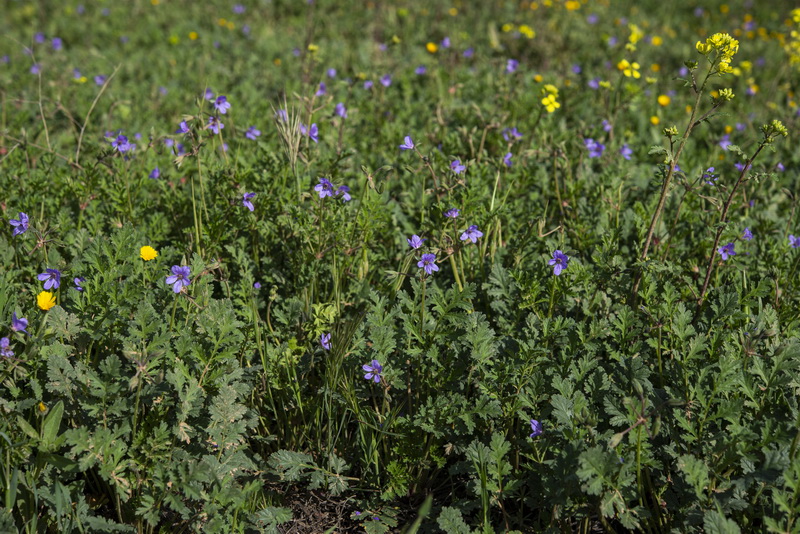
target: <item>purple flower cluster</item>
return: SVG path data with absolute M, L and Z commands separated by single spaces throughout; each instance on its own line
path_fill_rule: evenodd
M 320 199 L 324 199 L 326 197 L 331 197 L 342 196 L 342 201 L 347 202 L 351 200 L 350 189 L 347 185 L 342 185 L 336 188 L 335 185 L 326 178 L 322 177 L 318 178 L 319 182 L 313 189 L 318 193 Z
M 318 143 L 319 137 L 319 132 L 318 127 L 316 123 L 312 123 L 310 127 L 308 127 L 304 124 L 301 123 L 299 126 L 300 131 L 302 135 L 307 135 L 310 139 L 316 143 Z
M 589 158 L 597 158 L 601 157 L 605 149 L 605 145 L 598 142 L 591 138 L 585 138 L 584 143 L 585 147 L 589 150 Z

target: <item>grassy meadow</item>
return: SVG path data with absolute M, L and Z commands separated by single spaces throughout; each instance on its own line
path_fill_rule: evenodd
M 800 221 L 797 214 L 800 176 L 800 7 L 782 2 L 614 2 L 607 0 L 435 1 L 234 0 L 4 1 L 0 12 L 0 532 L 18 533 L 587 533 L 800 533 Z

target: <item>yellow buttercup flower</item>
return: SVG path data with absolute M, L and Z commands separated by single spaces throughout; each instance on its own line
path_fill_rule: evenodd
M 437 44 L 433 42 L 428 42 L 426 45 L 426 49 L 429 53 L 433 54 L 437 52 L 438 48 Z
M 145 261 L 149 261 L 154 259 L 158 256 L 158 252 L 150 246 L 143 246 L 140 250 L 140 257 Z
M 46 311 L 50 309 L 55 306 L 56 302 L 53 293 L 46 291 L 41 291 L 37 296 L 37 303 L 40 308 L 41 309 Z
M 667 95 L 663 95 L 663 94 L 658 96 L 657 101 L 660 106 L 664 107 L 670 104 L 671 100 L 671 98 Z
M 660 121 L 659 117 L 655 116 L 651 116 L 650 120 L 651 124 L 656 125 L 657 125 L 661 122 Z
M 618 70 L 622 71 L 623 75 L 627 77 L 632 77 L 638 79 L 641 75 L 639 72 L 640 65 L 636 62 L 632 63 L 625 59 L 622 59 L 617 65 Z

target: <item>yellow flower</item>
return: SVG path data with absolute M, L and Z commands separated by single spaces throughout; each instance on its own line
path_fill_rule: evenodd
M 651 44 L 654 46 L 661 46 L 663 43 L 663 39 L 659 36 L 654 36 L 651 41 Z
M 656 125 L 657 125 L 661 122 L 660 121 L 659 117 L 655 116 L 651 116 L 650 119 L 651 124 Z
M 625 59 L 622 59 L 617 65 L 618 70 L 623 72 L 624 76 L 628 77 L 632 77 L 637 79 L 641 76 L 639 72 L 640 65 L 636 62 L 632 63 Z
M 568 11 L 573 11 L 578 10 L 581 6 L 580 2 L 576 0 L 567 0 L 569 1 L 565 2 L 565 6 Z
M 426 49 L 429 53 L 433 54 L 437 52 L 438 48 L 437 44 L 433 42 L 428 42 L 426 45 Z
M 536 36 L 535 31 L 529 26 L 524 24 L 520 26 L 519 25 L 518 31 L 523 35 L 530 39 L 532 39 Z
M 456 16 L 458 13 L 458 9 L 454 7 L 451 7 L 449 10 L 449 14 L 452 16 Z
M 533 79 L 534 79 L 535 82 L 540 83 L 544 80 L 543 79 L 542 75 L 538 74 L 536 74 Z
M 193 31 L 191 32 L 190 32 L 188 36 L 190 40 L 197 40 L 199 36 L 197 32 Z
M 51 309 L 56 304 L 54 294 L 48 291 L 41 291 L 37 296 L 37 303 L 40 308 L 45 311 Z
M 150 246 L 143 246 L 140 250 L 140 256 L 144 261 L 148 261 L 152 260 L 158 256 L 158 252 Z
M 733 127 L 729 125 L 726 125 L 724 128 L 724 132 L 725 134 L 729 134 L 733 131 Z
M 43 402 L 39 402 L 37 406 L 39 411 L 43 413 L 47 411 L 47 407 Z
M 174 45 L 178 44 L 180 40 L 178 36 L 175 35 L 171 35 L 168 40 L 169 43 L 173 45 Z
M 501 30 L 506 33 L 510 32 L 514 30 L 514 25 L 510 23 L 506 23 L 501 26 Z
M 553 95 L 557 97 L 558 95 L 558 90 L 554 85 L 550 84 L 546 84 L 543 88 L 543 93 L 546 94 Z
M 664 107 L 670 104 L 671 100 L 671 98 L 667 95 L 662 95 L 664 94 L 657 96 L 657 101 L 660 106 Z
M 556 95 L 550 93 L 549 95 L 541 99 L 541 102 L 545 107 L 548 113 L 551 113 L 562 106 L 556 100 Z
M 309 44 L 307 48 L 309 52 L 314 53 L 315 53 L 319 50 L 319 46 L 312 43 L 310 44 Z

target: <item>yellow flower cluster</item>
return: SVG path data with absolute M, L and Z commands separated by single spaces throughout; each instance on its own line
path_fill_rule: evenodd
M 622 59 L 617 65 L 618 70 L 622 71 L 623 75 L 627 77 L 632 77 L 638 79 L 641 75 L 639 71 L 640 65 L 636 62 L 632 63 L 625 59 Z
M 800 65 L 800 32 L 794 27 L 790 32 L 788 38 L 783 43 L 784 50 L 785 50 L 789 57 L 790 64 L 795 65 Z M 798 28 L 800 25 L 800 7 L 791 11 L 791 21 L 787 23 Z
M 739 41 L 733 38 L 728 33 L 717 33 L 706 39 L 705 43 L 698 41 L 696 44 L 696 50 L 700 53 L 707 56 L 713 51 L 717 51 L 719 58 L 718 72 L 721 74 L 733 72 L 734 69 L 729 65 L 733 57 L 738 51 L 739 45 Z
M 542 89 L 542 93 L 543 97 L 541 100 L 541 104 L 544 106 L 548 113 L 553 113 L 557 109 L 561 107 L 560 103 L 557 102 L 558 94 L 558 89 L 554 85 L 550 84 L 546 84 Z

